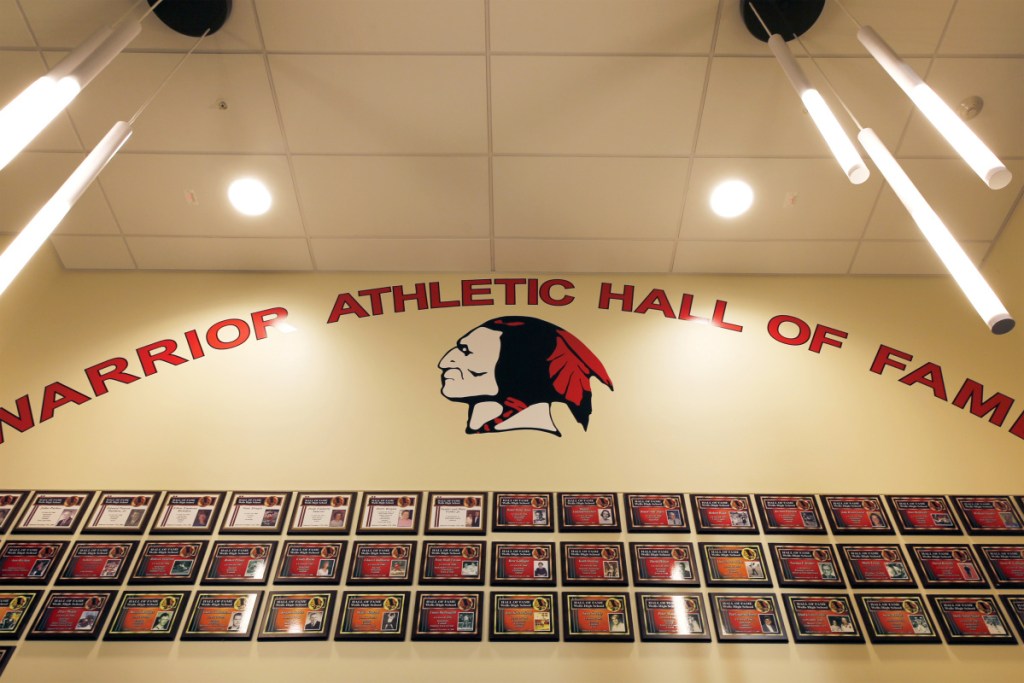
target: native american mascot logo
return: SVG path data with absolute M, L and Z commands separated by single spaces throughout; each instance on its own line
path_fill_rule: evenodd
M 441 372 L 441 394 L 449 400 L 469 404 L 466 432 L 471 434 L 530 429 L 561 435 L 551 416 L 551 403 L 565 403 L 578 423 L 586 430 L 592 410 L 592 396 L 590 380 L 592 376 L 612 390 L 612 382 L 600 360 L 575 336 L 553 324 L 536 318 L 511 316 L 489 320 L 464 335 L 438 362 Z

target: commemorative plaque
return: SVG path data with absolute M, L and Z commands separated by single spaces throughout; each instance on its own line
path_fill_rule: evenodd
M 943 631 L 949 644 L 1015 644 L 1016 641 L 995 597 L 990 595 L 961 595 L 928 595 L 936 619 Z
M 269 577 L 270 568 L 277 545 L 277 541 L 263 541 L 239 542 L 217 541 L 213 545 L 210 558 L 202 581 L 204 585 L 216 584 L 227 585 L 265 585 Z
M 25 511 L 12 532 L 20 534 L 37 533 L 71 534 L 76 531 L 93 496 L 94 491 L 36 491 L 29 499 Z
M 412 636 L 412 640 L 461 640 L 478 641 L 482 639 L 482 628 L 481 624 L 483 592 L 416 592 L 416 611 Z
M 82 533 L 109 534 L 140 534 L 144 532 L 155 509 L 160 493 L 152 491 L 123 491 L 109 492 L 105 491 L 100 493 L 97 503 L 84 528 Z
M 146 541 L 139 554 L 139 558 L 129 579 L 129 584 L 193 584 L 197 578 L 209 541 Z
M 760 543 L 711 543 L 701 542 L 699 545 L 705 581 L 709 587 L 724 586 L 758 586 L 771 587 L 772 583 L 763 554 L 763 549 Z
M 755 496 L 758 506 L 758 511 L 764 531 L 768 533 L 811 534 L 825 534 L 826 530 L 819 507 L 813 495 L 780 495 L 758 494 Z
M 582 531 L 617 532 L 621 530 L 616 493 L 558 493 L 559 515 L 559 528 L 560 532 Z
M 1024 595 L 1003 595 L 1001 598 L 1011 619 L 1014 621 L 1019 635 L 1024 639 Z
M 422 547 L 419 580 L 420 585 L 460 584 L 469 585 L 483 585 L 485 577 L 485 541 L 459 542 L 425 541 Z
M 780 587 L 816 587 L 845 588 L 845 583 L 840 572 L 833 547 L 828 544 L 800 544 L 770 543 L 769 548 Z
M 46 595 L 38 615 L 27 635 L 28 640 L 96 640 L 111 606 L 116 591 L 95 591 L 89 592 L 67 591 L 51 591 Z
M 224 492 L 168 492 L 157 515 L 150 533 L 155 534 L 211 534 L 215 526 L 217 517 L 224 498 Z
M 686 533 L 690 531 L 682 494 L 678 493 L 645 494 L 641 493 L 626 493 L 624 497 L 628 532 Z
M 793 636 L 795 642 L 840 643 L 864 643 L 864 638 L 852 608 L 849 596 L 842 594 L 784 594 L 783 598 L 785 603 Z
M 1024 531 L 1024 524 L 1018 514 L 1014 509 L 1009 496 L 953 496 L 952 500 L 968 534 L 973 535 L 1021 535 Z
M 692 543 L 663 543 L 629 542 L 634 584 L 638 586 L 653 586 L 657 585 L 674 586 L 700 586 L 696 566 L 697 562 Z
M 73 545 L 66 561 L 56 580 L 57 585 L 121 585 L 135 552 L 137 545 L 137 541 L 78 541 Z
M 947 499 L 943 496 L 912 496 L 890 495 L 886 498 L 899 531 L 904 534 L 962 535 L 962 531 L 956 522 Z
M 624 545 L 620 542 L 598 543 L 584 543 L 561 542 L 562 586 L 607 585 L 626 586 L 627 582 L 624 554 Z
M 563 592 L 563 630 L 566 641 L 615 641 L 631 642 L 635 640 L 630 612 L 628 593 L 577 593 Z
M 432 492 L 428 494 L 426 534 L 462 534 L 483 535 L 486 530 L 486 509 L 487 495 L 486 491 L 477 491 L 473 492 Z
M 921 596 L 913 594 L 887 594 L 883 595 L 859 594 L 856 597 L 865 628 L 871 641 L 875 643 L 937 643 L 942 642 L 928 614 Z
M 56 566 L 69 544 L 65 541 L 7 541 L 0 550 L 0 584 L 47 584 L 55 571 Z
M 330 623 L 335 595 L 335 591 L 315 591 L 311 592 L 295 591 L 278 592 L 269 592 L 257 640 L 326 640 L 329 635 Z
M 992 581 L 994 587 L 1002 589 L 1007 588 L 1024 588 L 1024 545 L 995 544 L 997 545 L 974 545 L 975 549 L 978 553 Z
M 103 640 L 136 640 L 151 641 L 174 640 L 184 614 L 190 591 L 180 590 L 163 592 L 153 591 L 126 591 L 122 593 Z
M 323 584 L 338 585 L 341 580 L 341 571 L 345 555 L 346 541 L 315 542 L 311 541 L 285 541 L 281 553 L 281 557 L 274 580 L 274 584 Z
M 923 588 L 959 588 L 964 587 L 987 588 L 988 584 L 981 572 L 976 558 L 969 545 L 954 545 L 908 544 L 906 547 L 915 566 Z
M 554 592 L 540 593 L 514 593 L 492 592 L 490 596 L 491 600 L 489 640 L 494 641 L 558 641 L 557 610 L 557 597 Z
M 691 494 L 691 502 L 697 533 L 758 533 L 757 523 L 753 516 L 750 496 L 745 494 L 739 495 L 717 495 Z
M 838 550 L 851 586 L 855 588 L 885 588 L 916 587 L 916 583 L 910 572 L 909 566 L 899 544 L 883 545 L 838 544 Z
M 688 641 L 711 642 L 711 634 L 702 595 L 696 592 L 690 593 L 647 593 L 639 592 L 635 594 L 638 624 L 641 640 L 653 642 L 664 641 Z
M 355 507 L 356 493 L 349 491 L 338 492 L 298 492 L 288 534 L 326 534 L 341 535 L 349 533 Z
M 368 492 L 363 495 L 357 534 L 416 534 L 419 526 L 419 514 L 421 498 L 421 492 Z
M 0 641 L 13 640 L 19 639 L 43 593 L 42 591 L 5 591 L 0 593 Z
M 417 543 L 415 540 L 404 542 L 354 542 L 347 581 L 348 584 L 376 584 L 407 585 L 411 584 L 413 575 L 412 567 Z
M 533 492 L 499 492 L 494 494 L 494 511 L 491 531 L 499 532 L 503 531 L 510 532 L 524 531 L 547 532 L 553 531 L 552 494 Z
M 546 586 L 554 586 L 556 582 L 554 544 L 550 542 L 520 543 L 492 542 L 491 584 L 497 586 L 523 585 Z
M 823 495 L 821 498 L 833 533 L 842 534 L 893 535 L 894 531 L 882 505 L 881 497 L 876 495 L 841 496 L 835 495 Z
M 775 595 L 770 593 L 735 594 L 709 593 L 709 597 L 717 631 L 718 641 L 723 642 L 788 642 L 785 627 Z
M 200 591 L 196 595 L 181 635 L 181 640 L 250 640 L 253 634 L 258 608 L 263 595 L 263 590 L 246 592 L 214 592 Z
M 337 630 L 335 634 L 335 640 L 394 640 L 403 641 L 405 638 L 410 592 L 345 592 L 342 597 Z
M 287 491 L 276 491 L 272 492 L 233 492 L 220 529 L 220 533 L 280 534 L 291 494 Z
M 25 491 L 9 490 L 0 490 L 0 535 L 5 534 L 11 526 L 24 503 L 27 497 L 29 492 Z

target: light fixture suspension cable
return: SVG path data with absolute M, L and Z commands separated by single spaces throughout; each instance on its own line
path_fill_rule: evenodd
M 159 85 L 143 103 L 128 121 L 128 125 L 132 125 L 164 88 L 198 47 L 205 37 L 210 33 L 209 27 L 195 42 L 191 48 L 181 58 Z

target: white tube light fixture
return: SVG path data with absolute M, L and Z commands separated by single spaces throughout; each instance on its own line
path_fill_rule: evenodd
M 1001 189 L 1010 183 L 1012 174 L 984 143 L 922 79 L 911 67 L 901 60 L 885 41 L 869 26 L 861 26 L 857 33 L 857 38 L 873 57 L 908 96 L 927 119 L 983 181 L 992 189 Z
M 1014 328 L 1016 322 L 944 224 L 872 129 L 864 127 L 857 136 L 859 140 L 901 202 L 908 211 L 929 243 L 977 312 L 995 334 L 1005 334 Z

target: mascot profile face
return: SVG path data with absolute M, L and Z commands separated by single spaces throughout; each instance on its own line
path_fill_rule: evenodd
M 561 436 L 551 417 L 551 403 L 565 403 L 577 421 L 586 430 L 592 410 L 590 378 L 594 377 L 612 390 L 612 382 L 601 362 L 584 344 L 568 332 L 548 322 L 532 317 L 508 316 L 487 321 L 464 335 L 438 362 L 441 372 L 441 394 L 449 400 L 469 404 L 466 432 L 472 434 L 528 429 L 544 431 Z

